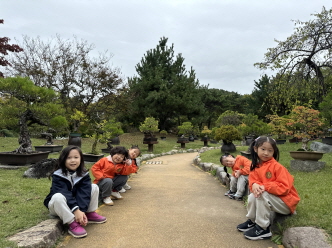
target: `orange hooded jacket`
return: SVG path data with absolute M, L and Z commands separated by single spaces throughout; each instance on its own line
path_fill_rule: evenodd
M 266 191 L 271 194 L 278 196 L 289 208 L 293 214 L 297 205 L 300 200 L 300 198 L 294 186 L 294 180 L 293 176 L 289 173 L 287 169 L 279 163 L 273 158 L 268 161 L 262 163 L 263 164 L 256 168 L 252 171 L 250 171 L 249 178 L 249 185 L 251 193 L 252 191 L 252 186 L 255 182 L 260 185 L 264 185 Z
M 251 161 L 245 157 L 240 155 L 237 155 L 235 159 L 235 163 L 232 167 L 233 174 L 232 172 L 232 174 L 235 178 L 235 172 L 233 171 L 240 170 L 240 175 L 248 175 L 250 171 Z
M 94 179 L 93 183 L 97 184 L 99 181 L 105 178 L 113 178 L 117 175 L 128 175 L 137 171 L 137 167 L 134 163 L 130 161 L 130 165 L 128 165 L 124 163 L 114 164 L 112 161 L 111 156 L 109 156 L 101 159 L 92 166 L 91 169 L 93 175 L 95 179 Z

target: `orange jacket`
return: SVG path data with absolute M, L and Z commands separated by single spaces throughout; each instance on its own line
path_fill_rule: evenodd
M 125 163 L 115 164 L 112 161 L 110 156 L 101 159 L 92 166 L 91 169 L 93 175 L 95 179 L 94 179 L 93 183 L 97 184 L 99 181 L 105 178 L 113 178 L 117 175 L 128 175 L 137 171 L 137 166 L 133 163 L 130 164 L 132 165 L 126 165 Z
M 235 176 L 235 172 L 233 171 L 239 170 L 241 175 L 248 175 L 250 171 L 251 161 L 245 157 L 240 155 L 237 155 L 235 159 L 235 163 L 232 167 L 232 170 L 233 172 L 232 175 Z
M 252 191 L 252 186 L 255 182 L 260 185 L 264 185 L 266 191 L 271 194 L 278 196 L 289 208 L 293 214 L 297 205 L 300 200 L 300 198 L 294 186 L 294 180 L 293 176 L 289 173 L 287 169 L 279 163 L 273 158 L 265 162 L 259 167 L 250 172 L 249 177 L 249 183 L 250 191 Z

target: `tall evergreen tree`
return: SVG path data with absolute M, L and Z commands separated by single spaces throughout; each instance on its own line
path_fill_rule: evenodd
M 153 117 L 159 120 L 161 130 L 171 127 L 169 121 L 175 119 L 179 120 L 180 116 L 185 116 L 190 119 L 200 115 L 203 110 L 203 105 L 201 102 L 201 94 L 199 90 L 201 87 L 193 69 L 187 71 L 184 64 L 184 59 L 180 53 L 175 58 L 174 51 L 174 45 L 167 46 L 168 38 L 162 37 L 157 47 L 146 52 L 140 63 L 136 65 L 136 70 L 138 75 L 128 79 L 129 88 L 128 92 L 132 101 L 129 110 L 129 114 L 133 121 L 136 125 L 147 117 Z

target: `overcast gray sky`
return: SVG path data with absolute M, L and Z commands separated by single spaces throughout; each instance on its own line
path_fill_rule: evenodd
M 4 24 L 0 26 L 0 37 L 11 37 L 11 43 L 15 43 L 14 38 L 22 41 L 22 35 L 47 39 L 59 34 L 63 38 L 73 38 L 74 35 L 96 45 L 95 50 L 101 52 L 107 50 L 115 55 L 112 59 L 113 66 L 120 68 L 124 77 L 133 77 L 136 73 L 135 67 L 147 51 L 156 47 L 161 37 L 167 37 L 169 45 L 174 44 L 175 54 L 182 53 L 187 70 L 192 66 L 200 83 L 211 88 L 217 88 L 237 92 L 241 94 L 250 94 L 254 87 L 254 81 L 258 81 L 263 73 L 268 73 L 259 70 L 252 65 L 256 62 L 260 62 L 268 48 L 275 47 L 274 39 L 283 40 L 293 33 L 294 23 L 290 20 L 298 20 L 307 21 L 312 18 L 311 14 L 321 12 L 323 5 L 327 10 L 332 7 L 332 0 L 197 0 L 66 0 L 0 0 L 0 19 L 4 19 Z

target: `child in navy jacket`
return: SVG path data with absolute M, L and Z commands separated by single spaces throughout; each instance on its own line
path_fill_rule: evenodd
M 51 215 L 60 217 L 64 224 L 68 224 L 69 226 L 68 233 L 77 238 L 79 238 L 87 236 L 87 231 L 81 226 L 85 226 L 89 223 L 102 223 L 106 222 L 106 218 L 99 215 L 95 212 L 98 207 L 98 203 L 99 189 L 97 185 L 91 183 L 91 179 L 88 170 L 84 165 L 83 154 L 79 147 L 75 146 L 68 146 L 61 152 L 58 163 L 52 175 L 52 183 L 49 194 L 45 197 L 44 204 L 49 210 Z

